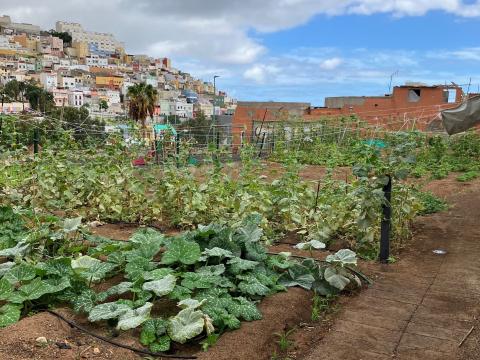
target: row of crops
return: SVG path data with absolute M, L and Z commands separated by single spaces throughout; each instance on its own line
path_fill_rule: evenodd
M 65 304 L 91 321 L 123 331 L 136 329 L 141 343 L 154 352 L 174 351 L 187 342 L 202 342 L 207 349 L 224 331 L 239 328 L 240 322 L 261 319 L 257 306 L 261 299 L 292 286 L 300 286 L 320 296 L 328 296 L 362 286 L 356 269 L 357 257 L 376 260 L 386 174 L 394 177 L 392 232 L 392 247 L 399 249 L 411 235 L 411 224 L 417 214 L 441 210 L 445 204 L 405 179 L 409 174 L 427 179 L 444 176 L 452 171 L 462 171 L 471 177 L 479 169 L 480 138 L 472 133 L 453 139 L 430 137 L 417 133 L 399 133 L 382 138 L 383 148 L 357 137 L 342 137 L 342 142 L 318 138 L 303 142 L 294 149 L 286 142 L 278 142 L 270 158 L 281 164 L 281 169 L 274 173 L 258 157 L 258 147 L 243 146 L 240 163 L 221 163 L 221 149 L 212 153 L 200 167 L 189 166 L 189 144 L 181 144 L 179 157 L 160 166 L 134 167 L 131 161 L 147 150 L 141 144 L 131 145 L 114 135 L 78 141 L 67 131 L 59 132 L 53 141 L 45 141 L 39 154 L 34 155 L 25 147 L 3 143 L 0 147 L 0 259 L 0 327 L 7 326 L 32 313 Z M 126 243 L 91 235 L 86 223 L 94 220 L 132 223 L 184 230 L 180 235 L 168 236 L 147 227 L 137 232 Z M 294 258 L 290 253 L 270 254 L 266 247 L 292 233 L 300 238 L 299 248 L 313 250 L 332 246 L 339 241 L 349 248 L 331 254 L 323 261 Z M 327 166 L 327 173 L 313 183 L 302 179 L 299 172 L 304 164 L 318 164 Z M 337 166 L 351 166 L 351 174 L 341 180 L 334 174 Z

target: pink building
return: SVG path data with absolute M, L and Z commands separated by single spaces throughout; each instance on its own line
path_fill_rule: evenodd
M 55 104 L 57 107 L 68 106 L 69 106 L 69 91 L 66 89 L 53 89 L 52 92 Z
M 63 41 L 61 38 L 50 36 L 49 41 L 50 46 L 51 50 L 51 54 L 59 57 L 63 57 L 64 54 Z

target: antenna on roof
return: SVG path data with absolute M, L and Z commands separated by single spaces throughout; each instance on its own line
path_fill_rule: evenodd
M 398 76 L 399 71 L 397 70 L 390 75 L 390 80 L 388 92 L 389 94 L 391 93 L 393 78 L 394 76 Z

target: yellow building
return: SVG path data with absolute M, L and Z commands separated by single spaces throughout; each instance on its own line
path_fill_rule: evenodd
M 24 48 L 33 52 L 35 52 L 37 48 L 37 43 L 39 42 L 35 39 L 30 39 L 25 33 L 20 35 L 15 35 L 13 38 L 14 42 L 18 43 L 19 44 Z
M 72 47 L 76 50 L 76 54 L 78 58 L 84 58 L 90 55 L 88 43 L 83 41 L 74 41 L 72 45 Z
M 105 87 L 109 88 L 118 89 L 122 87 L 124 81 L 123 77 L 119 76 L 103 76 L 99 75 L 101 76 L 96 76 L 96 86 L 99 87 Z

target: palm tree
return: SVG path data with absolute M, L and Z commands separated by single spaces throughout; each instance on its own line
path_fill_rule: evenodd
M 129 87 L 127 92 L 127 96 L 129 101 L 129 114 L 136 122 L 140 122 L 142 126 L 143 131 L 145 131 L 146 125 L 146 119 L 149 115 L 153 119 L 154 112 L 156 103 L 158 99 L 158 92 L 152 85 L 148 85 L 145 83 L 140 83 Z

